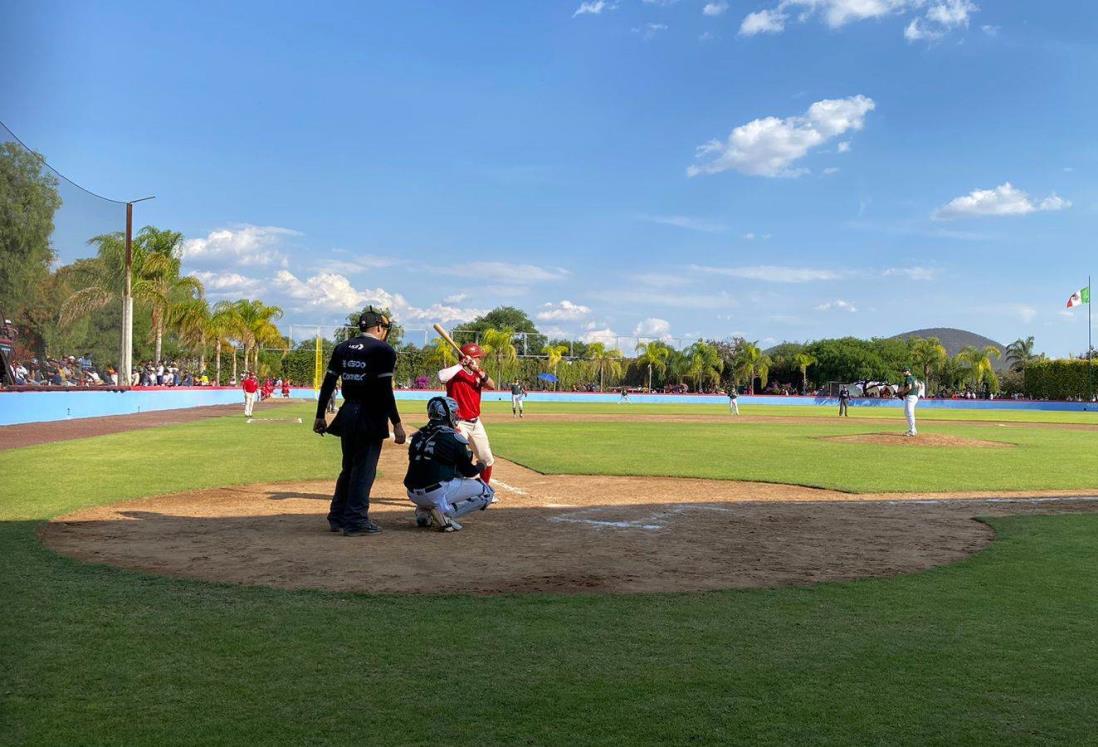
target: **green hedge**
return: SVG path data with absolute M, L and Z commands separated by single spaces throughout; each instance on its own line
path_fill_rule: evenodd
M 1098 369 L 1098 364 L 1085 360 L 1069 359 L 1035 361 L 1027 365 L 1025 373 L 1025 393 L 1028 398 L 1038 399 L 1062 400 L 1070 397 L 1087 399 L 1090 395 L 1090 387 L 1087 376 L 1092 376 L 1096 387 L 1098 387 L 1098 370 L 1087 371 L 1091 366 Z

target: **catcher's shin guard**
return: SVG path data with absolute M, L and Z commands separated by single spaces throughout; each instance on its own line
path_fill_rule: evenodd
M 482 510 L 493 502 L 494 491 L 485 484 L 485 491 L 482 495 L 463 500 L 454 504 L 453 517 L 459 518 L 476 510 Z
M 440 510 L 436 508 L 430 510 L 430 514 L 434 524 L 439 531 L 446 532 L 453 532 L 462 529 L 461 525 L 454 521 Z

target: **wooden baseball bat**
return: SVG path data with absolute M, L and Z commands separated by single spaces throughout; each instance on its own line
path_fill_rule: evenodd
M 443 339 L 454 349 L 458 356 L 459 360 L 465 356 L 460 347 L 450 336 L 442 326 L 441 324 L 437 323 L 433 324 L 433 328 L 439 336 Z

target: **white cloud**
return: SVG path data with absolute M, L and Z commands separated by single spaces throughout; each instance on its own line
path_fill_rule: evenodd
M 288 236 L 297 236 L 301 233 L 291 229 L 271 226 L 244 225 L 233 228 L 225 228 L 212 231 L 204 238 L 193 238 L 184 240 L 181 249 L 181 255 L 184 260 L 189 262 L 222 264 L 229 263 L 243 266 L 266 265 L 285 262 L 285 255 L 275 248 L 281 239 Z
M 998 35 L 999 31 L 1001 30 L 1001 26 L 993 25 L 983 25 L 980 27 L 982 32 L 988 36 L 994 37 Z
M 680 215 L 651 215 L 643 214 L 638 216 L 639 220 L 663 225 L 667 225 L 700 232 L 722 232 L 728 227 L 720 223 L 702 218 Z
M 785 22 L 789 16 L 777 9 L 771 10 L 766 9 L 750 13 L 742 21 L 739 32 L 742 36 L 752 36 L 764 33 L 781 33 L 785 28 Z
M 696 158 L 705 160 L 688 168 L 687 175 L 714 174 L 732 169 L 745 174 L 774 177 L 801 175 L 805 170 L 792 167 L 794 163 L 808 154 L 809 150 L 819 146 L 847 132 L 862 130 L 866 115 L 875 109 L 875 102 L 868 97 L 858 95 L 842 99 L 825 99 L 813 103 L 804 115 L 783 118 L 769 117 L 757 119 L 735 128 L 726 141 L 712 140 L 697 149 Z
M 739 301 L 730 294 L 726 292 L 712 294 L 661 292 L 645 289 L 637 290 L 613 289 L 594 292 L 593 296 L 602 301 L 615 303 L 689 309 L 723 309 L 739 306 Z
M 443 268 L 430 268 L 440 273 L 465 277 L 473 277 L 488 281 L 498 281 L 520 284 L 555 281 L 567 278 L 570 272 L 562 268 L 549 268 L 528 264 L 493 261 L 476 261 L 467 263 L 461 263 Z
M 249 296 L 260 293 L 263 289 L 263 285 L 259 280 L 247 277 L 235 272 L 218 272 L 196 271 L 190 274 L 199 279 L 202 283 L 208 296 L 228 296 L 232 295 Z
M 823 170 L 822 174 L 827 175 L 833 175 L 839 173 L 840 169 L 837 167 L 828 167 Z
M 677 3 L 680 0 L 643 0 L 644 4 L 657 6 L 664 7 L 668 7 Z
M 818 16 L 830 28 L 837 29 L 854 22 L 877 19 L 892 15 L 903 15 L 925 11 L 922 16 L 916 17 L 905 27 L 904 35 L 909 41 L 933 40 L 956 28 L 967 27 L 971 16 L 979 8 L 970 0 L 781 0 L 773 7 L 750 13 L 744 17 L 740 29 L 740 35 L 749 36 L 764 33 L 776 34 L 785 30 L 786 22 L 795 15 L 797 21 L 804 22 Z
M 837 144 L 836 149 L 837 153 L 846 153 L 850 151 L 851 145 L 850 141 L 842 141 Z
M 400 324 L 438 322 L 442 323 L 465 322 L 485 313 L 484 309 L 464 308 L 443 304 L 434 304 L 425 308 L 412 305 L 400 294 L 391 293 L 381 288 L 357 290 L 346 277 L 337 273 L 321 273 L 302 280 L 286 270 L 279 270 L 274 279 L 274 286 L 291 299 L 298 302 L 295 310 L 349 313 L 370 304 L 388 308 Z
M 697 37 L 700 42 L 707 42 L 716 39 L 716 35 L 709 31 L 705 31 Z
M 651 317 L 645 319 L 636 325 L 633 333 L 635 337 L 651 338 L 666 341 L 672 339 L 670 334 L 671 326 L 668 321 L 660 318 Z
M 716 267 L 692 265 L 690 269 L 700 272 L 738 278 L 779 283 L 799 283 L 837 280 L 845 275 L 841 272 L 833 270 L 817 268 L 763 265 L 759 266 L 725 267 Z
M 639 34 L 644 41 L 649 41 L 653 39 L 660 33 L 668 29 L 667 24 L 657 23 L 647 23 L 643 26 L 634 27 L 630 30 L 635 34 Z
M 853 304 L 842 299 L 838 299 L 815 306 L 815 310 L 820 311 L 839 310 L 854 313 L 858 310 Z
M 1057 211 L 1071 207 L 1071 202 L 1054 193 L 1036 202 L 1025 192 L 1016 188 L 1008 181 L 992 189 L 978 189 L 952 200 L 932 214 L 933 219 L 944 220 L 977 216 L 1009 216 L 1022 215 L 1042 211 Z
M 547 303 L 542 306 L 542 310 L 536 314 L 536 319 L 544 321 L 574 321 L 582 319 L 586 317 L 591 313 L 591 309 L 586 306 L 574 303 L 568 300 L 563 300 L 557 304 Z
M 573 14 L 573 18 L 582 15 L 598 15 L 605 11 L 615 10 L 618 5 L 602 0 L 583 1 Z
M 396 266 L 405 262 L 399 259 L 369 255 L 357 255 L 351 259 L 324 259 L 317 262 L 316 267 L 320 270 L 345 274 L 352 274 Z
M 929 281 L 935 279 L 938 274 L 938 270 L 919 266 L 914 266 L 910 267 L 900 267 L 888 268 L 883 271 L 882 275 L 888 277 L 905 277 L 911 280 L 920 281 Z
M 587 344 L 600 342 L 610 348 L 617 347 L 619 335 L 608 327 L 599 329 L 590 329 L 583 334 L 580 339 Z
M 444 303 L 448 303 L 455 304 L 463 302 L 470 298 L 469 294 L 465 293 L 458 293 L 445 297 L 443 300 Z
M 729 4 L 724 0 L 713 0 L 707 2 L 703 8 L 702 13 L 707 16 L 720 16 L 728 10 Z

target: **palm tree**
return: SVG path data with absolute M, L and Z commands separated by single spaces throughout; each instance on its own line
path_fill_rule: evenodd
M 604 343 L 596 342 L 588 346 L 588 357 L 599 377 L 601 391 L 605 390 L 605 380 L 608 372 L 612 380 L 622 374 L 622 353 L 616 349 L 608 349 Z
M 808 390 L 807 379 L 807 368 L 818 363 L 818 359 L 810 354 L 803 352 L 799 352 L 792 356 L 802 375 L 802 392 L 806 394 Z
M 911 348 L 912 358 L 916 366 L 922 370 L 923 380 L 929 391 L 931 371 L 938 373 L 948 360 L 948 353 L 937 337 L 930 338 L 919 338 L 914 341 Z
M 195 276 L 182 276 L 181 257 L 182 233 L 145 226 L 134 240 L 134 247 L 138 247 L 144 256 L 140 274 L 148 286 L 146 297 L 152 308 L 153 333 L 155 340 L 155 360 L 162 361 L 163 339 L 172 304 L 202 298 L 204 293 L 203 285 Z
M 97 249 L 96 270 L 90 285 L 74 292 L 63 303 L 60 311 L 59 322 L 61 326 L 68 326 L 74 321 L 117 301 L 121 301 L 124 292 L 125 274 L 125 242 L 123 232 L 96 235 L 86 242 Z M 145 252 L 141 246 L 135 244 L 132 248 L 132 292 L 135 299 L 142 302 L 150 300 L 150 287 L 144 278 Z
M 450 344 L 442 337 L 437 337 L 428 352 L 427 360 L 429 364 L 434 366 L 440 369 L 450 367 L 457 363 L 457 356 Z
M 237 380 L 236 359 L 235 348 L 230 345 L 231 341 L 238 338 L 242 334 L 243 322 L 235 303 L 222 301 L 215 305 L 211 311 L 206 332 L 208 338 L 213 340 L 215 348 L 215 381 L 217 385 L 221 385 L 221 353 L 227 348 L 233 352 L 233 382 Z
M 271 344 L 282 344 L 284 341 L 273 321 L 282 318 L 283 311 L 280 307 L 265 304 L 261 301 L 242 299 L 234 303 L 240 322 L 237 331 L 244 346 L 244 364 L 246 369 L 251 361 L 254 370 L 258 371 L 258 359 L 260 346 Z
M 514 330 L 509 328 L 501 329 L 487 328 L 482 334 L 480 345 L 487 356 L 494 361 L 496 372 L 500 382 L 506 380 L 504 366 L 517 360 L 517 350 L 514 344 L 515 334 Z
M 688 374 L 694 382 L 696 391 L 702 391 L 707 384 L 719 385 L 724 363 L 719 351 L 715 346 L 699 340 L 686 351 L 686 356 L 689 361 Z
M 991 359 L 1000 357 L 1000 350 L 995 346 L 988 345 L 982 349 L 972 346 L 967 346 L 959 352 L 957 357 L 961 359 L 967 371 L 969 378 L 977 389 L 986 380 L 993 390 L 997 387 L 998 382 Z
M 180 343 L 185 347 L 197 352 L 199 360 L 199 372 L 205 370 L 206 364 L 207 333 L 209 328 L 210 316 L 210 308 L 205 298 L 187 299 L 187 300 L 174 304 L 169 308 L 167 321 L 168 325 L 176 331 Z
M 680 386 L 684 384 L 685 378 L 689 376 L 691 362 L 690 357 L 682 351 L 672 349 L 669 355 L 667 366 L 669 377 L 675 380 Z
M 556 375 L 555 373 L 563 359 L 564 354 L 568 352 L 569 348 L 568 345 L 562 344 L 553 345 L 551 344 L 546 344 L 543 349 L 547 356 L 546 363 L 546 368 L 548 373 Z M 560 384 L 558 376 L 558 386 Z
M 756 342 L 743 342 L 736 354 L 736 364 L 734 370 L 737 380 L 746 379 L 748 386 L 748 394 L 754 394 L 754 382 L 757 377 L 761 387 L 765 388 L 768 382 L 769 371 L 772 364 L 770 356 L 764 354 Z
M 1028 365 L 1041 357 L 1034 353 L 1035 341 L 1033 335 L 1023 339 L 1020 338 L 1006 346 L 1006 359 L 1010 365 L 1011 370 L 1017 372 L 1024 372 Z
M 653 370 L 661 375 L 666 371 L 672 350 L 667 344 L 659 341 L 652 341 L 645 343 L 637 343 L 636 350 L 639 354 L 636 360 L 638 364 L 647 368 L 648 380 L 648 390 L 651 391 L 653 387 Z

